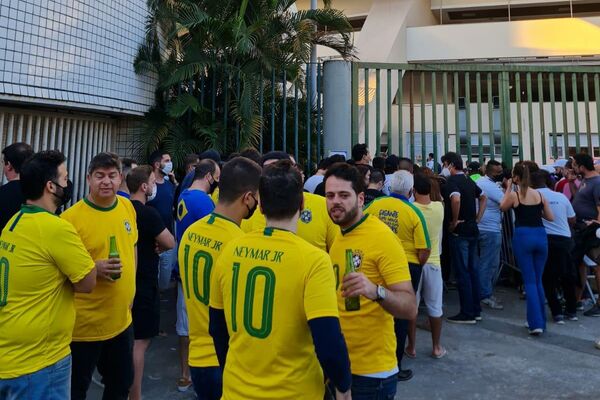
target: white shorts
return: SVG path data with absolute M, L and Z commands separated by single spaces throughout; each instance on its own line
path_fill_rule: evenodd
M 442 310 L 443 294 L 443 281 L 440 267 L 433 266 L 432 264 L 425 264 L 422 268 L 422 273 L 418 288 L 416 295 L 418 308 L 422 296 L 423 300 L 424 299 L 429 317 L 440 318 L 443 314 Z
M 188 318 L 186 306 L 181 282 L 178 282 L 177 302 L 176 307 L 177 311 L 176 332 L 178 336 L 189 336 L 189 331 Z

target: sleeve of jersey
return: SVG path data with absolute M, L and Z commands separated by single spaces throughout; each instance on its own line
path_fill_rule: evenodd
M 427 229 L 426 221 L 421 211 L 417 208 L 413 206 L 414 214 L 414 227 L 413 234 L 415 249 L 430 249 L 431 245 L 429 235 Z
M 223 310 L 224 309 L 222 288 L 221 285 L 221 271 L 223 271 L 224 265 L 226 261 L 226 257 L 222 254 L 217 261 L 211 274 L 210 283 L 210 307 L 216 309 Z
M 166 228 L 162 219 L 159 213 L 155 209 L 151 207 L 147 207 L 146 212 L 147 210 L 146 218 L 149 218 L 148 225 L 150 228 L 152 237 L 155 237 L 161 234 Z
M 49 249 L 50 255 L 53 259 L 60 270 L 68 277 L 71 282 L 76 283 L 83 279 L 95 266 L 95 264 L 72 224 L 66 221 L 63 221 L 55 227 L 54 232 L 47 232 L 51 242 Z
M 408 267 L 408 262 L 403 248 L 400 242 L 390 230 L 390 234 L 381 235 L 378 239 L 381 248 L 378 259 L 378 269 L 387 286 L 406 281 L 410 281 L 411 279 L 410 273 Z
M 339 317 L 335 285 L 335 278 L 330 258 L 326 253 L 319 251 L 318 257 L 314 257 L 313 266 L 309 271 L 305 281 L 304 294 L 304 307 L 307 320 L 322 317 Z

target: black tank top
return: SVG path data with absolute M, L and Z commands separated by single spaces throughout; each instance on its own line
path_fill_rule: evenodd
M 515 227 L 543 227 L 542 217 L 543 205 L 540 193 L 540 203 L 532 205 L 527 205 L 520 203 L 519 193 L 517 191 L 518 206 L 514 208 L 515 218 Z

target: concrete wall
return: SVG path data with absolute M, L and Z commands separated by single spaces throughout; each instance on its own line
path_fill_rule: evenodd
M 58 106 L 132 115 L 142 115 L 153 103 L 154 82 L 152 78 L 137 76 L 133 70 L 133 61 L 139 45 L 143 42 L 147 12 L 146 0 L 0 0 L 0 101 Z

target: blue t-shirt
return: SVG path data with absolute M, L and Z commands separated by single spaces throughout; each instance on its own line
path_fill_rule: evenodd
M 502 213 L 499 207 L 504 194 L 497 183 L 493 181 L 487 176 L 484 176 L 477 180 L 476 184 L 483 192 L 487 199 L 486 207 L 483 215 L 478 225 L 480 231 L 501 233 Z
M 156 209 L 160 215 L 166 228 L 172 233 L 173 231 L 173 206 L 175 189 L 174 184 L 166 180 L 161 184 L 157 183 L 157 196 L 152 200 L 146 204 Z
M 571 237 L 571 230 L 567 219 L 575 217 L 575 212 L 570 202 L 564 194 L 553 191 L 547 188 L 537 189 L 544 197 L 548 203 L 554 217 L 554 221 L 548 221 L 543 218 L 543 222 L 547 235 L 554 235 L 566 237 Z
M 177 205 L 176 236 L 178 244 L 185 231 L 189 226 L 212 212 L 215 206 L 212 200 L 208 194 L 200 190 L 187 189 L 183 191 L 179 198 Z

